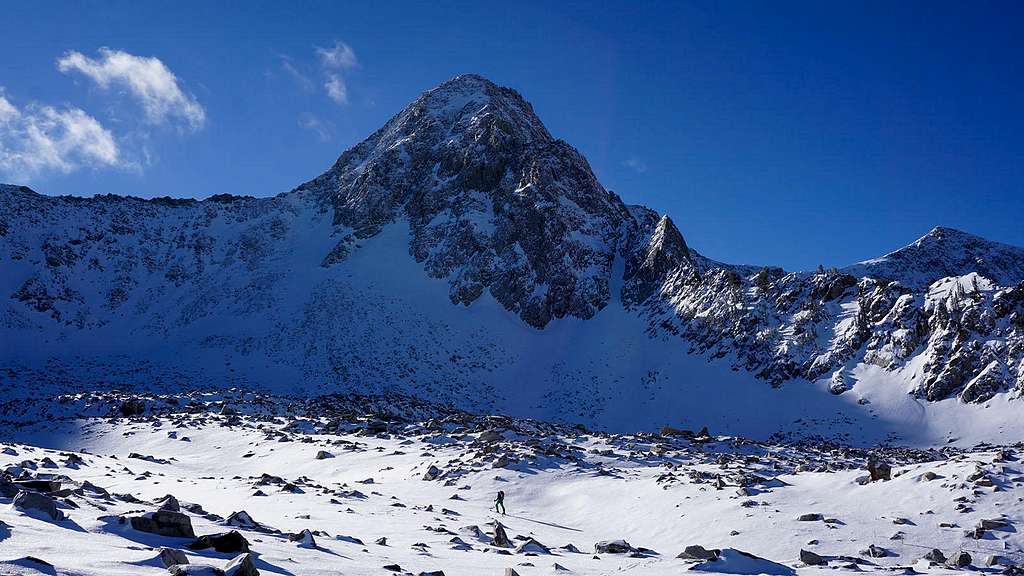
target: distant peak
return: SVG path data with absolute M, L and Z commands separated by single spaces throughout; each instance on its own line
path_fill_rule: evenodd
M 414 108 L 422 108 L 434 113 L 456 113 L 465 112 L 467 106 L 472 105 L 483 107 L 488 105 L 537 121 L 532 106 L 514 89 L 500 86 L 478 74 L 464 74 L 456 76 L 425 92 L 410 106 Z
M 893 279 L 912 287 L 926 286 L 936 280 L 946 277 L 963 275 L 975 272 L 1002 285 L 1013 285 L 1024 279 L 1024 249 L 994 241 L 950 227 L 936 226 L 917 240 L 882 257 L 858 263 L 844 268 L 845 272 L 858 276 L 872 276 Z
M 450 87 L 471 87 L 475 86 L 484 87 L 498 87 L 495 83 L 486 78 L 481 75 L 475 73 L 459 74 L 440 84 L 437 88 Z
M 979 238 L 979 237 L 957 229 L 943 226 L 935 226 L 924 236 L 920 239 L 932 238 L 939 239 L 954 237 L 975 238 Z

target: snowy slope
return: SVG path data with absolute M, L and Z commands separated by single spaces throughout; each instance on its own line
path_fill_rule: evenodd
M 249 394 L 226 399 L 210 396 L 144 399 L 145 413 L 131 418 L 88 416 L 103 408 L 117 412 L 118 399 L 65 398 L 48 406 L 70 420 L 24 418 L 19 426 L 4 426 L 1 433 L 13 443 L 0 444 L 0 470 L 63 481 L 53 497 L 67 519 L 56 521 L 13 505 L 12 497 L 0 495 L 0 574 L 146 575 L 168 574 L 157 555 L 162 547 L 182 550 L 191 567 L 222 567 L 240 553 L 190 549 L 193 538 L 161 536 L 137 530 L 119 519 L 153 512 L 172 494 L 197 536 L 236 530 L 248 541 L 256 569 L 263 575 L 381 574 L 394 564 L 402 575 L 442 571 L 447 576 L 501 574 L 507 567 L 524 576 L 561 572 L 554 564 L 577 574 L 678 574 L 691 566 L 718 573 L 818 574 L 848 571 L 888 573 L 910 565 L 928 574 L 953 574 L 957 569 L 920 559 L 936 548 L 947 558 L 966 551 L 974 570 L 983 569 L 990 555 L 1002 558 L 991 572 L 1022 562 L 1021 446 L 968 450 L 853 450 L 820 444 L 786 445 L 720 437 L 593 434 L 531 422 L 452 414 L 427 420 L 366 420 L 315 402 L 297 410 L 286 401 Z M 692 545 L 721 550 L 722 560 L 706 563 L 676 556 Z M 867 481 L 866 462 L 872 457 L 893 467 L 891 480 Z M 637 553 L 596 553 L 597 542 L 624 539 Z M 497 490 L 506 491 L 507 516 L 494 514 L 492 501 Z M 497 519 L 511 541 L 508 547 L 491 544 Z M 229 517 L 242 510 L 260 526 L 231 524 Z M 288 536 L 309 529 L 313 546 L 290 540 Z M 810 551 L 828 565 L 807 565 Z M 53 565 L 50 569 L 24 558 L 31 556 Z M 225 403 L 240 414 L 220 414 Z M 756 561 L 733 550 L 760 556 Z
M 882 259 L 841 270 L 796 273 L 719 263 L 691 250 L 671 218 L 623 202 L 601 186 L 580 153 L 550 135 L 521 95 L 473 75 L 460 76 L 424 94 L 361 144 L 348 151 L 323 175 L 275 198 L 219 197 L 203 200 L 48 197 L 16 185 L 0 189 L 0 390 L 17 397 L 111 387 L 164 390 L 242 386 L 302 395 L 336 391 L 399 392 L 465 409 L 536 417 L 625 431 L 669 425 L 700 427 L 765 438 L 773 434 L 824 435 L 860 444 L 895 438 L 914 443 L 1015 439 L 1023 433 L 1018 396 L 1024 389 L 1024 258 L 1019 250 L 944 229 Z

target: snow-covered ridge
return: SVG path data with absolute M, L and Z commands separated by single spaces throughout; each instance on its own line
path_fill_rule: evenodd
M 457 77 L 424 94 L 319 177 L 273 198 L 219 196 L 204 200 L 50 197 L 16 186 L 0 186 L 0 387 L 20 394 L 40 380 L 62 387 L 244 385 L 311 393 L 333 390 L 400 392 L 467 409 L 512 413 L 621 429 L 687 421 L 689 408 L 700 404 L 702 417 L 728 430 L 763 436 L 789 428 L 810 409 L 820 417 L 810 428 L 863 437 L 866 418 L 891 418 L 870 437 L 900 432 L 911 409 L 923 423 L 935 412 L 943 421 L 925 434 L 932 439 L 969 425 L 949 403 L 1006 403 L 977 433 L 1012 434 L 1024 380 L 1024 250 L 940 228 L 905 249 L 843 269 L 796 273 L 716 262 L 691 250 L 671 218 L 624 202 L 601 186 L 578 151 L 551 136 L 520 94 L 474 75 Z M 751 424 L 732 404 L 738 396 L 752 406 L 779 405 L 774 414 Z M 917 399 L 935 401 L 936 407 L 917 409 Z
M 963 275 L 973 272 L 1004 286 L 1012 286 L 1024 279 L 1024 249 L 987 240 L 955 229 L 944 227 L 935 227 L 927 234 L 911 244 L 882 257 L 862 262 L 843 268 L 844 272 L 857 276 L 868 276 L 892 279 L 914 288 L 923 288 L 940 278 Z

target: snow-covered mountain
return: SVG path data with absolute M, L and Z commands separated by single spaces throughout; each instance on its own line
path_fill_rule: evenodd
M 0 186 L 0 391 L 29 396 L 38 388 L 144 387 L 157 389 L 241 385 L 298 393 L 356 390 L 366 393 L 400 392 L 459 407 L 623 429 L 706 423 L 731 432 L 764 436 L 776 432 L 825 433 L 871 442 L 895 434 L 906 440 L 934 441 L 952 435 L 975 439 L 1020 435 L 1024 385 L 1024 250 L 939 227 L 907 248 L 844 269 L 798 272 L 718 263 L 691 250 L 671 218 L 624 202 L 601 186 L 578 150 L 552 137 L 520 94 L 472 75 L 457 77 L 424 94 L 319 177 L 274 198 L 217 196 L 204 200 L 51 197 L 18 186 Z

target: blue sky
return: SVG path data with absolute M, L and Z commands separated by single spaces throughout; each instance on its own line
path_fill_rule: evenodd
M 0 181 L 27 183 L 42 193 L 206 196 L 217 193 L 273 195 L 320 174 L 347 148 L 364 138 L 423 91 L 458 73 L 477 72 L 523 93 L 552 132 L 582 150 L 603 183 L 631 203 L 643 203 L 672 216 L 692 247 L 724 261 L 777 264 L 793 269 L 840 265 L 883 254 L 942 224 L 1024 247 L 1024 36 L 1018 32 L 1024 9 L 1015 2 L 788 2 L 552 3 L 423 3 L 87 2 L 37 2 L 5 3 L 0 28 Z

